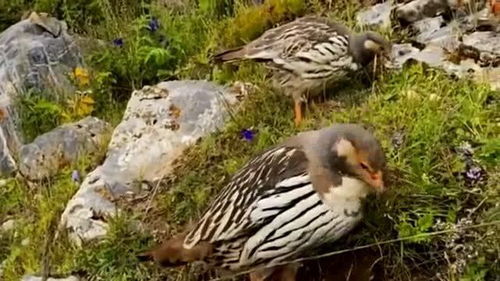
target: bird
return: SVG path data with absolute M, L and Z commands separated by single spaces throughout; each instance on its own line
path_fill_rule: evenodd
M 500 1 L 498 0 L 490 0 L 489 3 L 489 8 L 491 15 L 492 13 L 494 17 L 498 17 L 500 14 Z
M 351 73 L 355 72 L 368 65 L 376 55 L 381 55 L 385 58 L 389 58 L 392 48 L 392 43 L 376 32 L 353 33 L 344 25 L 339 22 L 334 22 L 322 17 L 308 15 L 266 31 L 259 37 L 245 45 L 217 53 L 212 58 L 215 63 L 226 63 L 247 60 L 265 63 L 266 67 L 273 73 L 272 85 L 276 89 L 281 90 L 284 94 L 293 98 L 294 104 L 295 123 L 297 127 L 302 122 L 303 116 L 303 103 L 307 101 L 309 97 L 317 96 L 335 83 L 348 77 Z
M 363 201 L 371 193 L 380 193 L 385 191 L 383 175 L 386 159 L 379 142 L 370 131 L 356 123 L 337 123 L 325 128 L 299 133 L 260 153 L 245 164 L 221 190 L 200 218 L 188 230 L 167 240 L 163 243 L 137 255 L 141 261 L 154 261 L 165 267 L 182 265 L 196 261 L 201 261 L 230 273 L 250 271 L 250 281 L 274 280 L 293 281 L 299 264 L 294 259 L 307 257 L 322 246 L 335 241 L 348 233 L 361 221 Z

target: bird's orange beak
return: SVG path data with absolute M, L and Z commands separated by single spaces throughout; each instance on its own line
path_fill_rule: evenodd
M 370 174 L 367 180 L 368 184 L 373 187 L 376 191 L 377 193 L 381 193 L 385 191 L 385 188 L 383 180 L 383 176 L 381 171 L 379 171 Z

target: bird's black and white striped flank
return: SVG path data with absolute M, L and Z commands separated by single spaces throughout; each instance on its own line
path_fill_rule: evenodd
M 228 185 L 224 187 L 192 231 L 189 232 L 184 241 L 184 248 L 190 248 L 202 241 L 206 241 L 214 245 L 214 251 L 207 261 L 216 266 L 236 270 L 285 262 L 301 255 L 304 251 L 337 239 L 351 230 L 361 218 L 360 212 L 345 212 L 345 207 L 332 208 L 324 203 L 312 186 L 307 168 L 308 163 L 305 153 L 298 147 L 279 146 L 271 149 L 250 161 L 245 167 L 236 174 Z
M 344 76 L 348 70 L 358 70 L 358 65 L 350 54 L 349 49 L 349 30 L 341 24 L 329 22 L 321 18 L 313 17 L 304 17 L 292 22 L 267 31 L 258 39 L 245 46 L 242 50 L 241 58 L 268 62 L 268 67 L 276 71 L 277 84 L 281 87 L 296 87 L 294 80 L 298 78 L 302 80 L 327 80 L 337 76 Z M 238 54 L 233 52 L 233 56 Z M 311 82 L 314 84 L 319 82 Z
M 358 124 L 335 124 L 330 127 L 312 131 L 303 132 L 289 138 L 277 146 L 263 152 L 248 162 L 221 191 L 194 227 L 163 242 L 161 246 L 138 255 L 141 261 L 153 260 L 164 266 L 175 266 L 197 261 L 205 261 L 214 266 L 234 271 L 252 270 L 250 277 L 252 281 L 281 277 L 291 279 L 296 273 L 295 261 L 300 258 L 311 257 L 316 249 L 345 235 L 362 219 L 362 201 L 371 192 L 384 192 L 383 173 L 385 158 L 381 147 L 374 135 Z

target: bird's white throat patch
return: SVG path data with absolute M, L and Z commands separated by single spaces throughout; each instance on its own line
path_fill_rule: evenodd
M 376 43 L 375 41 L 367 39 L 364 43 L 364 48 L 368 50 L 371 50 L 375 52 L 378 52 L 381 48 L 380 44 Z
M 368 185 L 362 181 L 358 179 L 349 177 L 342 177 L 342 184 L 338 186 L 331 186 L 327 192 L 323 194 L 323 201 L 331 208 L 336 211 L 342 211 L 342 209 L 348 212 L 354 213 L 359 211 L 361 207 L 361 200 L 367 196 L 370 190 Z

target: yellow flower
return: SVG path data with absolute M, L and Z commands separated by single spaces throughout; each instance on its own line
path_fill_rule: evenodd
M 90 83 L 90 76 L 88 70 L 84 68 L 80 67 L 76 67 L 74 70 L 73 75 L 79 87 L 83 87 L 89 85 Z
M 86 116 L 90 114 L 94 109 L 94 103 L 95 103 L 92 97 L 88 96 L 84 96 L 79 100 L 78 105 L 75 109 L 76 109 L 76 114 L 79 116 Z
M 68 105 L 67 110 L 65 110 L 66 117 L 70 120 L 77 119 L 90 115 L 94 109 L 95 102 L 92 97 L 85 93 L 77 92 L 77 94 L 72 98 L 68 100 Z

